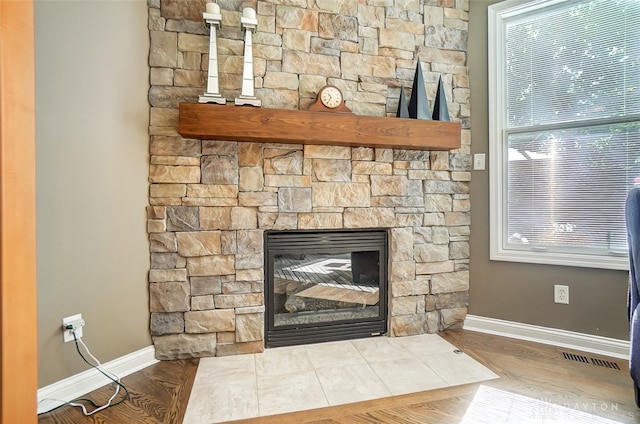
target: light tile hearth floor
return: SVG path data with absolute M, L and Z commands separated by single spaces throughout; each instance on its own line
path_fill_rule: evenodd
M 268 349 L 264 353 L 200 359 L 199 365 L 184 419 L 183 424 L 208 424 L 331 406 L 435 389 L 498 378 L 494 373 L 434 333 L 407 337 L 381 337 Z

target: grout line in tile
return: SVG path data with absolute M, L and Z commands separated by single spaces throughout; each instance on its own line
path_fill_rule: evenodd
M 389 393 L 393 396 L 393 392 L 391 388 L 389 387 L 388 383 L 385 378 L 378 373 L 375 368 L 370 365 L 372 364 L 369 364 L 369 365 L 373 372 L 378 378 L 382 383 Z
M 260 406 L 260 392 L 258 388 L 257 374 L 257 355 L 259 354 L 254 353 L 253 355 L 252 353 L 254 364 L 254 384 L 256 396 L 257 405 L 258 417 L 262 416 L 262 414 Z
M 315 377 L 322 391 L 324 398 L 324 399 L 328 405 L 332 405 L 331 404 L 325 388 L 320 379 L 317 372 L 317 368 L 314 366 L 313 368 Z
M 307 358 L 311 364 L 312 368 L 313 368 L 314 374 L 322 391 L 324 398 L 324 399 L 329 406 L 330 404 L 329 399 L 326 392 L 325 388 L 322 384 L 317 372 L 317 368 L 309 354 L 309 347 L 314 345 L 306 345 L 305 348 L 305 353 L 307 356 Z

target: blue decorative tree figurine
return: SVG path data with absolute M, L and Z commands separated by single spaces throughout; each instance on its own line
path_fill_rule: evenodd
M 398 105 L 396 117 L 405 118 L 410 118 L 409 113 L 405 95 L 404 92 L 404 86 L 402 86 L 400 92 L 399 103 Z
M 434 103 L 434 107 L 432 119 L 440 121 L 450 121 L 450 118 L 448 108 L 447 101 L 444 89 L 444 86 L 441 75 L 439 79 L 437 91 Z
M 431 113 L 429 107 L 421 65 L 420 61 L 418 60 L 408 108 L 409 110 L 409 117 L 416 119 L 431 120 Z

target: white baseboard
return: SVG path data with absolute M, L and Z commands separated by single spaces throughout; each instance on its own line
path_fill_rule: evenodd
M 474 331 L 542 343 L 591 353 L 629 360 L 630 345 L 629 341 L 622 340 L 593 335 L 514 322 L 472 315 L 467 315 L 463 329 Z
M 87 370 L 54 383 L 39 389 L 37 393 L 39 414 L 50 410 L 110 383 L 107 378 L 94 368 Z M 155 350 L 154 346 L 149 346 L 144 348 L 102 364 L 102 368 L 107 371 L 116 375 L 121 378 L 133 373 L 153 364 L 159 362 L 155 357 Z

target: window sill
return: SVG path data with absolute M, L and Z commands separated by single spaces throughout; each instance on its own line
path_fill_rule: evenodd
M 519 250 L 508 250 L 504 249 L 499 251 L 492 250 L 490 254 L 490 260 L 512 262 L 578 267 L 602 269 L 621 270 L 629 271 L 629 262 L 627 256 L 617 256 L 613 255 L 609 256 L 551 252 Z

